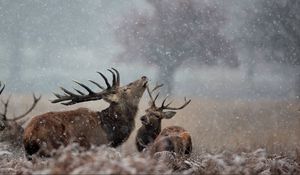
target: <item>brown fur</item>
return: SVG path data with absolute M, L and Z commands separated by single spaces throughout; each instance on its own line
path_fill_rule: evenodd
M 0 142 L 7 142 L 11 143 L 14 146 L 21 146 L 22 144 L 22 135 L 24 130 L 20 124 L 15 121 L 11 120 L 13 121 L 1 121 L 2 125 L 0 132 Z
M 161 132 L 156 138 L 150 149 L 150 151 L 152 155 L 156 153 L 157 152 L 167 151 L 171 151 L 181 155 L 185 155 L 189 156 L 192 151 L 192 143 L 190 134 L 183 128 L 178 126 L 171 126 L 162 130 Z
M 83 147 L 88 148 L 92 145 L 97 145 L 106 144 L 116 148 L 127 140 L 134 128 L 135 124 L 134 120 L 137 112 L 139 102 L 146 88 L 147 80 L 146 76 L 142 78 L 122 87 L 115 87 L 111 93 L 107 93 L 102 97 L 105 101 L 110 103 L 109 107 L 101 111 L 91 111 L 85 108 L 81 108 L 71 111 L 51 112 L 40 115 L 33 118 L 25 129 L 23 141 L 25 149 L 28 155 L 31 155 L 37 153 L 42 156 L 51 156 L 51 151 L 58 148 L 61 146 L 65 146 L 72 142 L 76 142 Z
M 41 98 L 41 95 L 40 97 L 36 97 L 34 93 L 33 95 L 33 103 L 31 107 L 24 113 L 12 119 L 7 118 L 8 107 L 9 105 L 10 98 L 9 96 L 5 102 L 1 99 L 1 101 L 3 104 L 4 111 L 0 113 L 0 142 L 7 142 L 11 144 L 15 147 L 18 147 L 22 146 L 22 138 L 24 129 L 22 128 L 22 124 L 25 122 L 20 120 L 25 117 L 34 109 Z M 5 87 L 5 85 L 2 86 L 1 81 L 0 82 L 0 94 L 2 93 Z
M 150 150 L 150 154 L 153 155 L 158 152 L 167 151 L 173 152 L 177 153 L 181 155 L 185 155 L 189 156 L 192 150 L 192 143 L 190 134 L 183 128 L 178 126 L 173 126 L 165 128 L 161 132 L 161 123 L 162 119 L 169 119 L 175 116 L 176 112 L 173 110 L 178 110 L 182 109 L 189 104 L 191 100 L 187 101 L 185 97 L 185 103 L 181 106 L 176 108 L 168 106 L 172 103 L 165 105 L 167 97 L 163 101 L 161 107 L 156 107 L 155 100 L 157 99 L 158 95 L 154 98 L 152 96 L 153 91 L 157 89 L 163 85 L 157 85 L 151 92 L 149 88 L 147 88 L 150 99 L 150 107 L 145 110 L 146 114 L 141 117 L 142 126 L 138 129 L 136 137 L 136 146 L 138 151 L 142 151 L 146 149 Z M 169 111 L 163 111 L 167 109 Z
M 72 111 L 56 112 L 51 112 L 38 116 L 34 117 L 30 122 L 24 133 L 24 146 L 29 145 L 31 141 L 36 140 L 39 147 L 41 147 L 44 152 L 40 153 L 45 156 L 50 155 L 51 150 L 59 148 L 59 146 L 63 145 L 65 146 L 71 142 L 77 142 L 82 146 L 87 148 L 92 144 L 98 145 L 107 143 L 108 142 L 106 134 L 100 126 L 101 122 L 98 116 L 97 112 L 91 111 L 85 108 L 80 108 Z

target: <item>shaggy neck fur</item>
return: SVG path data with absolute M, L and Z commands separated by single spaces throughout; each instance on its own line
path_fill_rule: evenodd
M 108 108 L 98 113 L 101 121 L 102 128 L 106 131 L 107 137 L 110 142 L 109 146 L 116 147 L 120 145 L 128 139 L 135 126 L 135 122 L 134 120 L 138 110 L 138 107 L 130 104 L 128 106 L 124 107 L 120 105 L 114 104 L 112 103 Z
M 144 126 L 146 125 L 143 125 L 139 128 L 136 139 L 136 144 L 138 151 L 141 151 L 145 149 L 147 145 L 148 145 L 154 142 L 154 141 L 161 131 L 161 125 L 157 126 L 159 127 L 154 127 L 150 125 Z

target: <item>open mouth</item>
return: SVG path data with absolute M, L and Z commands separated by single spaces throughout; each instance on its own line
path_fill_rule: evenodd
M 148 81 L 146 81 L 145 83 L 144 81 L 143 87 L 146 88 L 148 84 Z
M 144 125 L 148 125 L 148 121 L 146 117 L 142 116 L 140 119 L 142 124 Z

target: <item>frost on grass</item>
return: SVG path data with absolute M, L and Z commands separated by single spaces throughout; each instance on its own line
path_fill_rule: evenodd
M 264 149 L 259 149 L 255 151 L 247 153 L 237 153 L 225 151 L 215 154 L 204 152 L 200 154 L 194 154 L 190 159 L 185 159 L 169 152 L 162 152 L 155 155 L 153 159 L 143 153 L 138 153 L 131 155 L 123 155 L 115 149 L 104 146 L 100 147 L 94 147 L 87 151 L 75 144 L 56 150 L 54 157 L 45 159 L 36 157 L 31 161 L 27 161 L 24 155 L 18 157 L 7 154 L 1 156 L 0 163 L 0 174 L 87 174 L 221 174 L 259 174 L 263 175 L 276 174 L 300 174 L 299 159 L 298 154 L 298 161 L 290 156 L 269 155 Z
M 266 150 L 262 149 L 255 150 L 257 151 L 246 153 L 242 153 L 238 154 L 230 152 L 224 151 L 222 153 L 213 155 L 214 154 L 204 153 L 199 155 L 192 161 L 198 166 L 193 166 L 193 171 L 188 171 L 197 174 L 230 174 L 259 174 L 263 175 L 280 174 L 300 174 L 300 169 L 299 165 L 296 161 L 291 158 L 285 156 L 271 155 L 267 154 Z
M 158 164 L 158 162 L 144 155 L 140 154 L 133 155 L 129 156 L 123 156 L 116 150 L 105 146 L 99 147 L 95 147 L 87 151 L 81 148 L 76 145 L 71 145 L 67 147 L 59 150 L 54 158 L 49 159 L 49 166 L 45 168 L 39 170 L 35 170 L 32 174 L 128 174 L 153 173 L 158 174 L 170 172 L 168 168 L 163 164 Z

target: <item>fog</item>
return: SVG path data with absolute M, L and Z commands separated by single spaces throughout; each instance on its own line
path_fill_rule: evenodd
M 0 169 L 0 174 L 160 174 L 300 174 L 300 10 L 300 0 L 112 0 L 0 0 Z M 152 88 L 163 82 L 163 87 L 153 93 L 153 99 L 146 89 L 146 85 Z M 121 74 L 121 86 L 131 83 L 127 86 L 119 88 L 119 82 L 111 68 L 116 68 Z M 151 138 L 139 133 L 141 128 L 149 131 Z M 138 152 L 136 145 L 148 146 L 143 152 Z M 149 154 L 155 146 L 160 149 L 153 156 Z M 167 128 L 170 132 L 163 136 L 162 132 Z M 149 139 L 149 143 L 142 141 L 143 137 Z M 185 155 L 177 154 L 175 148 Z M 84 84 L 76 84 L 73 79 Z M 31 92 L 36 94 L 32 99 Z M 80 148 L 79 145 L 90 149 Z M 39 102 L 39 95 L 43 96 Z
M 196 4 L 195 9 L 200 9 L 203 17 L 199 20 L 200 29 L 194 30 L 195 25 L 189 25 L 189 18 L 178 20 L 176 24 L 167 22 L 177 18 L 174 14 L 180 14 L 175 10 L 189 8 L 187 4 L 169 1 L 164 1 L 161 5 L 164 16 L 151 17 L 158 13 L 155 5 L 160 2 L 154 1 L 128 0 L 129 1 L 114 0 L 64 1 L 0 0 L 0 79 L 7 85 L 6 91 L 11 92 L 51 94 L 53 91 L 57 91 L 59 86 L 70 88 L 75 86 L 71 80 L 86 82 L 90 79 L 103 83 L 95 71 L 100 71 L 109 76 L 106 68 L 115 67 L 121 72 L 121 82 L 125 84 L 143 75 L 149 76 L 152 85 L 158 81 L 162 83 L 170 84 L 172 93 L 178 96 L 195 96 L 201 98 L 233 98 L 252 99 L 261 98 L 294 99 L 299 98 L 299 58 L 300 48 L 299 3 L 293 0 L 279 1 L 228 0 L 218 1 L 187 1 Z M 149 38 L 145 35 L 134 35 L 143 39 L 137 42 L 130 31 L 149 33 L 147 27 L 140 29 L 126 26 L 141 22 L 143 15 L 145 19 L 150 16 L 151 20 L 145 20 L 146 25 L 162 31 L 164 38 L 161 51 L 163 56 L 152 58 L 156 53 L 149 51 L 149 45 L 141 43 L 141 41 L 159 43 L 159 40 L 153 40 L 155 33 Z M 206 27 L 211 31 L 216 30 L 211 36 L 195 38 L 187 36 L 178 28 L 180 34 L 176 35 L 176 26 L 185 24 L 185 19 L 190 30 L 200 34 L 206 34 Z M 227 50 L 219 47 L 218 39 L 210 40 L 216 33 L 222 36 L 221 40 L 229 45 Z M 276 8 L 289 9 L 289 14 L 282 16 L 288 12 L 274 12 L 268 9 L 277 4 Z M 287 31 L 281 26 L 293 20 L 293 30 Z M 178 40 L 187 40 L 187 42 L 178 44 L 183 48 L 179 47 L 173 49 L 172 43 Z M 175 32 L 175 39 L 171 40 L 167 33 Z M 161 18 L 166 24 L 154 26 Z M 226 66 L 229 59 L 237 62 L 232 65 Z M 188 51 L 192 53 L 179 57 L 177 55 Z M 189 44 L 194 42 L 200 42 L 203 46 Z M 207 7 L 212 9 L 207 13 L 202 13 Z M 213 45 L 209 48 L 201 49 L 207 45 Z M 211 50 L 216 50 L 217 54 L 213 55 Z M 204 18 L 208 14 L 209 21 Z M 168 71 L 162 72 L 162 67 Z M 271 15 L 266 17 L 264 12 Z M 216 29 L 210 27 L 216 25 Z

